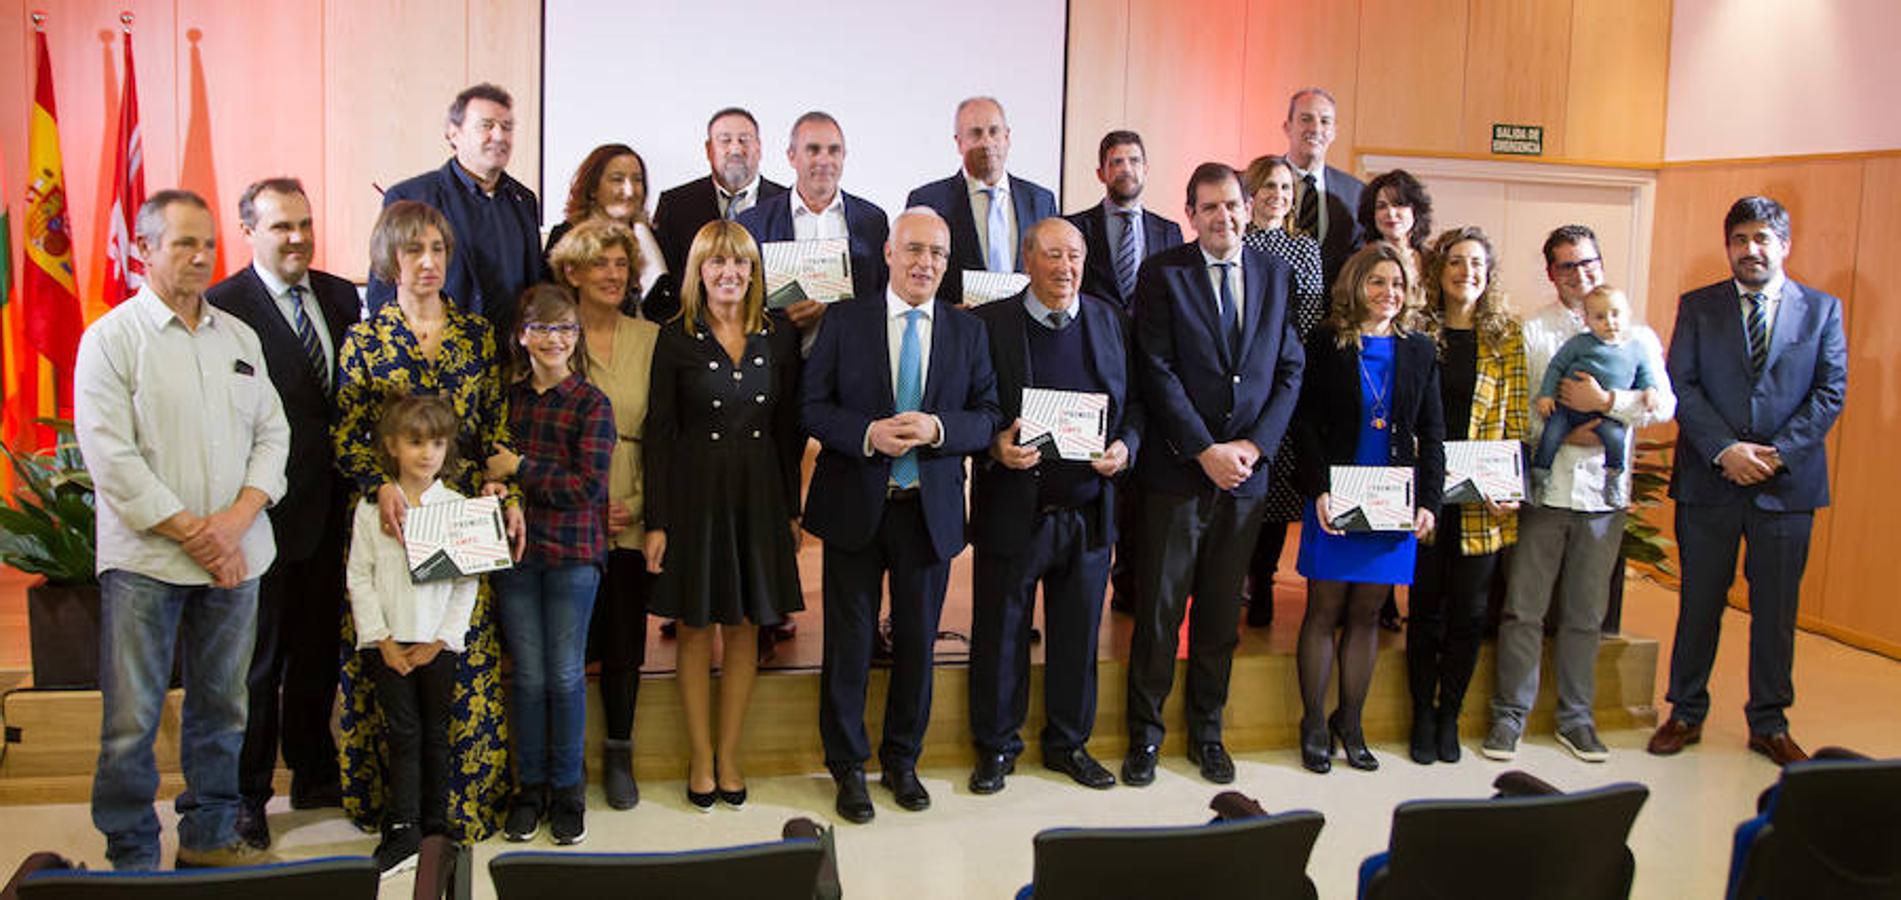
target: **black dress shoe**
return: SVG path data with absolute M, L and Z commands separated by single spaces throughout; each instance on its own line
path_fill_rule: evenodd
M 980 752 L 976 766 L 968 782 L 969 788 L 973 794 L 986 795 L 997 793 L 1005 787 L 1006 776 L 1014 772 L 1014 758 L 1008 754 L 1000 753 Z
M 1191 743 L 1188 749 L 1188 760 L 1198 766 L 1202 777 L 1207 781 L 1218 784 L 1228 784 L 1234 780 L 1235 772 L 1233 762 L 1222 743 L 1217 741 L 1198 743 Z
M 340 782 L 334 779 L 307 784 L 300 779 L 294 777 L 290 794 L 290 805 L 293 810 L 303 810 L 342 807 L 342 794 Z
M 1338 710 L 1328 720 L 1329 729 L 1334 739 L 1338 741 L 1348 765 L 1353 768 L 1368 771 L 1378 770 L 1379 762 L 1366 746 L 1361 728 L 1356 723 L 1350 730 L 1341 723 Z
M 864 771 L 860 765 L 834 767 L 832 773 L 836 787 L 835 809 L 845 820 L 858 824 L 869 823 L 876 814 L 866 784 Z
M 272 839 L 265 813 L 262 805 L 253 805 L 247 802 L 240 802 L 235 825 L 238 837 L 246 844 L 255 849 L 261 851 L 269 849 Z
M 918 778 L 914 769 L 907 768 L 901 769 L 886 768 L 881 774 L 880 784 L 893 793 L 895 801 L 901 808 L 914 812 L 928 809 L 931 803 L 930 796 Z
M 1457 763 L 1462 755 L 1459 737 L 1459 710 L 1441 707 L 1436 714 L 1436 726 L 1438 742 L 1437 748 L 1439 761 L 1446 763 Z
M 1121 772 L 1121 779 L 1123 783 L 1133 786 L 1146 786 L 1154 781 L 1159 749 L 1156 744 L 1132 744 L 1126 755 Z
M 1332 739 L 1325 724 L 1319 721 L 1310 722 L 1304 716 L 1300 724 L 1300 748 L 1303 768 L 1322 775 L 1331 771 Z
M 1079 747 L 1066 751 L 1045 751 L 1042 763 L 1046 769 L 1067 775 L 1081 785 L 1098 790 L 1112 788 L 1116 783 L 1116 777 L 1090 755 L 1085 748 Z

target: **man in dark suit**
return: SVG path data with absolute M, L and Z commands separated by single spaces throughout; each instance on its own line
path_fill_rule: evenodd
M 762 152 L 757 121 L 748 110 L 732 106 L 715 112 L 709 120 L 705 148 L 711 174 L 665 190 L 658 199 L 655 212 L 655 233 L 669 272 L 684 283 L 686 275 L 682 272 L 694 237 L 706 223 L 720 218 L 733 219 L 762 202 L 785 193 L 786 187 L 759 176 Z M 672 309 L 662 312 L 670 318 Z
M 793 191 L 740 213 L 737 220 L 759 242 L 844 238 L 848 241 L 854 297 L 875 297 L 887 282 L 882 251 L 889 232 L 886 215 L 878 205 L 839 189 L 847 150 L 841 127 L 832 116 L 819 110 L 803 114 L 793 125 L 786 155 L 796 177 Z M 825 304 L 807 299 L 788 306 L 783 312 L 803 335 L 802 347 L 809 353 Z
M 1106 191 L 1103 202 L 1065 216 L 1083 234 L 1087 255 L 1082 284 L 1083 293 L 1115 303 L 1125 312 L 1130 312 L 1139 264 L 1148 256 L 1184 243 L 1180 227 L 1173 221 L 1144 208 L 1141 201 L 1148 171 L 1142 138 L 1134 131 L 1118 130 L 1107 133 L 1099 142 L 1099 166 L 1096 172 Z
M 822 444 L 804 510 L 803 527 L 824 541 L 824 646 L 819 725 L 827 763 L 837 784 L 837 810 L 850 822 L 867 823 L 875 813 L 865 786 L 863 763 L 871 755 L 863 717 L 874 631 L 884 578 L 890 581 L 893 655 L 880 748 L 881 781 L 905 810 L 925 810 L 931 801 L 915 770 L 931 707 L 933 649 L 951 561 L 965 544 L 964 458 L 985 449 L 999 426 L 996 387 L 983 325 L 968 313 L 933 299 L 950 253 L 948 227 L 929 209 L 912 209 L 898 215 L 884 253 L 891 281 L 881 295 L 845 301 L 828 313 L 804 372 L 801 407 L 806 429 Z
M 498 346 L 511 334 L 520 293 L 540 276 L 542 260 L 539 236 L 539 208 L 535 194 L 504 171 L 511 155 L 515 122 L 510 94 L 498 86 L 484 82 L 461 91 L 449 108 L 445 129 L 455 155 L 439 169 L 402 181 L 384 192 L 384 207 L 401 200 L 417 200 L 438 209 L 449 220 L 457 250 L 451 257 L 442 291 L 463 310 L 486 317 L 496 332 Z M 372 274 L 369 279 L 368 306 L 373 309 L 394 298 L 394 286 Z
M 938 298 L 953 304 L 962 304 L 964 270 L 1003 272 L 1023 271 L 1016 253 L 1021 228 L 1060 213 L 1050 190 L 1007 173 L 1006 166 L 1010 145 L 1010 132 L 1001 103 L 992 97 L 971 97 L 957 107 L 955 141 L 964 166 L 956 175 L 914 189 L 907 198 L 907 207 L 924 206 L 933 209 L 949 224 L 951 253 L 949 268 L 937 291 Z
M 1143 489 L 1143 545 L 1138 549 L 1134 628 L 1128 673 L 1129 750 L 1122 771 L 1123 782 L 1140 786 L 1152 782 L 1163 735 L 1162 709 L 1174 679 L 1177 639 L 1190 595 L 1194 596 L 1187 668 L 1188 757 L 1212 783 L 1233 780 L 1234 766 L 1221 740 L 1221 721 L 1237 634 L 1240 590 L 1259 527 L 1270 459 L 1265 452 L 1279 448 L 1297 399 L 1305 355 L 1287 312 L 1293 285 L 1291 269 L 1275 257 L 1243 246 L 1241 233 L 1252 214 L 1237 171 L 1222 163 L 1203 163 L 1191 174 L 1186 207 L 1198 241 L 1149 257 L 1138 276 L 1136 329 L 1149 440 L 1136 470 Z
M 1666 361 L 1678 392 L 1679 445 L 1671 482 L 1683 575 L 1667 697 L 1672 713 L 1648 743 L 1649 752 L 1667 756 L 1698 740 L 1709 706 L 1708 682 L 1740 543 L 1748 545 L 1742 566 L 1748 585 L 1750 614 L 1749 697 L 1745 708 L 1751 749 L 1782 765 L 1808 758 L 1789 734 L 1785 712 L 1795 699 L 1791 673 L 1798 600 L 1815 510 L 1830 502 L 1825 439 L 1844 403 L 1847 380 L 1847 351 L 1839 299 L 1786 277 L 1783 264 L 1790 247 L 1790 218 L 1779 202 L 1753 195 L 1734 202 L 1724 220 L 1724 231 L 1732 278 L 1683 295 Z
M 1296 92 L 1290 99 L 1284 131 L 1289 141 L 1286 157 L 1296 169 L 1295 226 L 1314 236 L 1321 246 L 1323 277 L 1330 294 L 1332 283 L 1348 257 L 1364 242 L 1356 217 L 1364 184 L 1358 178 L 1325 164 L 1326 154 L 1336 135 L 1336 104 L 1331 94 L 1321 87 L 1309 87 Z
M 1041 736 L 1043 765 L 1092 788 L 1111 788 L 1116 780 L 1085 748 L 1095 717 L 1098 630 L 1115 530 L 1115 477 L 1127 468 L 1140 445 L 1141 406 L 1132 378 L 1132 338 L 1126 318 L 1109 303 L 1078 292 L 1087 258 L 1082 233 L 1063 219 L 1046 219 L 1027 228 L 1021 248 L 1031 283 L 1020 295 L 975 310 L 987 328 L 1003 420 L 1011 423 L 994 438 L 988 456 L 973 461 L 971 541 L 975 549 L 970 675 L 971 727 L 979 758 L 968 785 L 978 795 L 999 792 L 1023 747 L 1019 732 L 1027 715 L 1030 625 L 1039 583 L 1043 589 L 1046 632 L 1044 678 L 1046 723 Z M 1106 396 L 1105 451 L 1092 461 L 1058 456 L 1054 445 L 1020 444 L 1026 387 Z
M 261 851 L 272 842 L 263 807 L 271 796 L 279 746 L 292 773 L 291 807 L 301 809 L 340 805 L 337 752 L 329 726 L 337 688 L 348 486 L 333 465 L 330 430 L 335 417 L 336 355 L 348 328 L 360 318 L 360 305 L 354 284 L 310 267 L 315 242 L 311 206 L 299 180 L 275 177 L 249 185 L 238 202 L 241 228 L 253 251 L 252 264 L 208 289 L 205 300 L 243 321 L 256 333 L 290 427 L 287 491 L 269 511 L 278 553 L 259 586 L 255 647 L 247 676 L 248 716 L 239 765 L 239 836 Z

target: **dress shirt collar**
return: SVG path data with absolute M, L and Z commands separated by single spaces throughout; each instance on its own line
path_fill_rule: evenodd
M 1232 263 L 1238 266 L 1241 260 L 1243 244 L 1238 242 L 1228 257 L 1220 258 L 1213 256 L 1205 246 L 1197 240 L 1197 246 L 1204 260 L 1204 267 L 1212 267 L 1219 263 Z
M 1144 211 L 1139 198 L 1126 205 L 1118 204 L 1111 199 L 1105 196 L 1102 206 L 1107 216 L 1111 218 L 1118 217 L 1120 213 L 1125 211 L 1133 214 L 1132 223 L 1140 223 Z
M 452 158 L 449 165 L 459 182 L 467 189 L 485 197 L 493 197 L 499 192 L 507 177 L 505 170 L 497 171 L 492 188 L 483 188 L 471 173 L 457 160 Z
M 1033 289 L 1025 289 L 1023 302 L 1024 310 L 1038 323 L 1046 327 L 1050 326 L 1049 318 L 1055 312 L 1047 307 L 1035 294 Z M 1071 296 L 1067 305 L 1061 310 L 1066 316 L 1069 323 L 1074 323 L 1080 316 L 1080 293 Z
M 844 193 L 841 189 L 835 190 L 832 200 L 825 208 L 817 212 L 811 210 L 796 187 L 791 190 L 787 191 L 793 216 L 796 219 L 809 216 L 823 216 L 834 213 L 843 214 L 843 205 Z
M 888 287 L 886 291 L 887 311 L 887 318 L 902 321 L 905 313 L 914 308 L 922 311 L 925 321 L 932 321 L 935 304 L 933 300 L 928 299 L 920 305 L 914 307 Z
M 1782 295 L 1787 280 L 1785 274 L 1779 273 L 1759 290 L 1749 288 L 1738 281 L 1732 280 L 1732 284 L 1736 287 L 1739 297 L 1746 296 L 1751 293 L 1760 293 L 1764 295 L 1771 310 L 1775 308 Z
M 1011 179 L 1007 172 L 1001 175 L 995 185 L 987 185 L 982 180 L 965 170 L 963 174 L 966 181 L 968 194 L 973 197 L 993 188 L 1003 197 L 1008 197 L 1010 193 L 1010 183 Z
M 168 324 L 175 321 L 182 327 L 186 324 L 167 303 L 157 295 L 148 282 L 140 287 L 139 291 L 127 303 L 132 304 L 154 330 L 161 330 Z M 200 297 L 199 327 L 216 326 L 218 314 L 214 306 Z
M 420 505 L 424 506 L 461 499 L 460 495 L 445 486 L 440 479 L 432 481 L 429 487 L 424 490 L 420 496 Z
M 1293 169 L 1294 181 L 1298 184 L 1305 177 L 1310 175 L 1315 179 L 1316 185 L 1324 185 L 1326 165 L 1324 158 L 1315 158 L 1311 169 L 1302 169 L 1292 161 L 1291 157 L 1287 157 L 1288 165 Z
M 538 390 L 534 385 L 532 372 L 519 379 L 515 384 L 520 388 L 537 397 L 553 394 L 556 398 L 565 400 L 568 396 L 579 390 L 584 380 L 579 373 L 571 371 L 568 376 L 545 391 Z
M 274 273 L 254 260 L 252 267 L 273 298 L 283 298 L 293 285 L 284 281 Z M 306 293 L 314 298 L 314 292 L 307 273 L 295 285 L 303 288 Z
M 752 180 L 737 192 L 728 191 L 720 182 L 717 177 L 713 177 L 712 181 L 719 199 L 730 203 L 732 199 L 742 193 L 745 197 L 757 203 L 758 198 L 758 190 L 761 177 L 756 173 Z

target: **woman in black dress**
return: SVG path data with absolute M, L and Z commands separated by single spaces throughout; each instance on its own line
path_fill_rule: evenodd
M 1289 161 L 1280 156 L 1268 155 L 1254 159 L 1243 174 L 1244 187 L 1252 201 L 1252 218 L 1243 239 L 1246 245 L 1281 259 L 1293 270 L 1294 284 L 1288 316 L 1303 343 L 1326 314 L 1322 263 L 1317 239 L 1295 227 L 1292 209 L 1297 174 Z M 1273 582 L 1290 523 L 1300 521 L 1304 504 L 1293 485 L 1293 443 L 1290 429 L 1272 460 L 1262 525 L 1249 568 L 1247 623 L 1250 627 L 1269 627 L 1273 618 Z
M 655 351 L 644 440 L 646 487 L 645 555 L 649 569 L 659 575 L 649 612 L 678 620 L 677 674 L 691 748 L 687 787 L 688 800 L 704 811 L 717 799 L 738 807 L 747 793 L 739 760 L 740 735 L 757 665 L 757 632 L 803 607 L 795 561 L 799 532 L 797 496 L 804 443 L 797 422 L 798 334 L 765 316 L 762 262 L 757 244 L 743 228 L 730 221 L 713 221 L 699 230 L 689 251 L 680 315 L 662 329 Z M 718 752 L 709 720 L 713 625 L 720 625 L 723 650 Z

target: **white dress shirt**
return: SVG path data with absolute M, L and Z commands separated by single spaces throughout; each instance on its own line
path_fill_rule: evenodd
M 966 181 L 972 215 L 979 242 L 980 254 L 986 265 L 989 259 L 989 245 L 988 220 L 991 200 L 986 191 L 992 188 L 967 171 L 963 174 Z M 1004 249 L 1004 259 L 1010 263 L 1012 270 L 1016 269 L 1017 246 L 1020 234 L 1011 193 L 1010 177 L 1006 173 L 1000 176 L 995 186 L 998 202 L 1004 203 L 1004 214 L 1010 246 Z
M 399 539 L 382 531 L 380 511 L 374 501 L 359 501 L 354 512 L 352 538 L 346 569 L 346 582 L 359 650 L 373 648 L 382 640 L 389 637 L 400 643 L 425 643 L 441 640 L 448 650 L 463 653 L 479 583 L 478 577 L 460 577 L 413 583 L 406 550 Z M 421 506 L 465 499 L 436 480 L 421 496 Z
M 182 510 L 204 517 L 230 506 L 246 486 L 260 490 L 273 504 L 285 494 L 289 428 L 254 331 L 237 318 L 202 302 L 198 328 L 191 330 L 148 285 L 93 323 L 81 337 L 74 377 L 76 433 L 96 488 L 97 573 L 117 568 L 174 585 L 206 585 L 213 578 L 175 542 L 150 530 Z M 275 544 L 267 517 L 259 514 L 240 540 L 248 580 L 261 576 L 275 559 Z
M 928 376 L 931 357 L 933 316 L 935 303 L 930 299 L 914 308 L 888 287 L 885 295 L 887 303 L 887 336 L 891 381 L 894 397 L 898 386 L 903 336 L 907 326 L 906 314 L 914 309 L 922 313 L 916 324 L 919 345 L 919 377 L 921 397 L 923 388 L 929 384 Z M 942 446 L 944 431 L 941 419 L 931 413 L 936 429 L 936 438 L 928 445 L 934 447 Z M 865 457 L 871 457 L 877 452 L 872 448 L 869 425 L 863 443 Z
M 844 211 L 842 191 L 835 191 L 831 202 L 820 212 L 813 212 L 795 188 L 786 192 L 790 203 L 794 236 L 794 240 L 849 239 L 848 227 Z
M 741 189 L 742 195 L 727 191 L 720 183 L 717 177 L 712 178 L 716 190 L 716 199 L 723 218 L 731 219 L 752 208 L 758 202 L 761 179 L 756 173 L 752 180 Z M 734 201 L 734 196 L 738 196 L 737 204 Z
M 1245 323 L 1244 309 L 1245 285 L 1242 262 L 1243 245 L 1238 242 L 1228 258 L 1219 258 L 1210 254 L 1205 247 L 1199 245 L 1203 256 L 1206 276 L 1211 290 L 1216 300 L 1216 312 L 1219 313 L 1220 279 L 1223 270 L 1216 268 L 1217 263 L 1232 263 L 1226 272 L 1233 303 L 1232 314 L 1235 318 L 1235 326 L 1238 332 Z
M 336 348 L 320 304 L 317 300 L 307 273 L 296 285 L 303 288 L 304 294 L 301 305 L 317 336 L 324 353 L 326 367 L 332 383 L 335 379 Z M 297 327 L 290 290 L 291 285 L 263 266 L 254 261 L 252 268 L 263 283 L 275 302 L 278 310 L 293 335 L 297 335 Z
M 1605 454 L 1602 446 L 1583 447 L 1563 443 L 1554 459 L 1543 505 L 1576 511 L 1594 513 L 1614 511 L 1604 503 Z M 1633 325 L 1630 338 L 1641 347 L 1656 377 L 1657 406 L 1654 411 L 1643 408 L 1640 391 L 1623 389 L 1612 390 L 1612 410 L 1607 414 L 1629 426 L 1628 450 L 1635 450 L 1637 429 L 1672 420 L 1677 401 L 1670 382 L 1659 339 L 1647 325 Z M 1551 361 L 1566 340 L 1589 330 L 1582 315 L 1556 300 L 1523 323 L 1529 383 L 1534 386 L 1541 384 Z M 1534 408 L 1531 412 L 1527 444 L 1537 447 L 1545 422 Z M 1629 496 L 1629 459 L 1622 469 L 1625 496 Z

